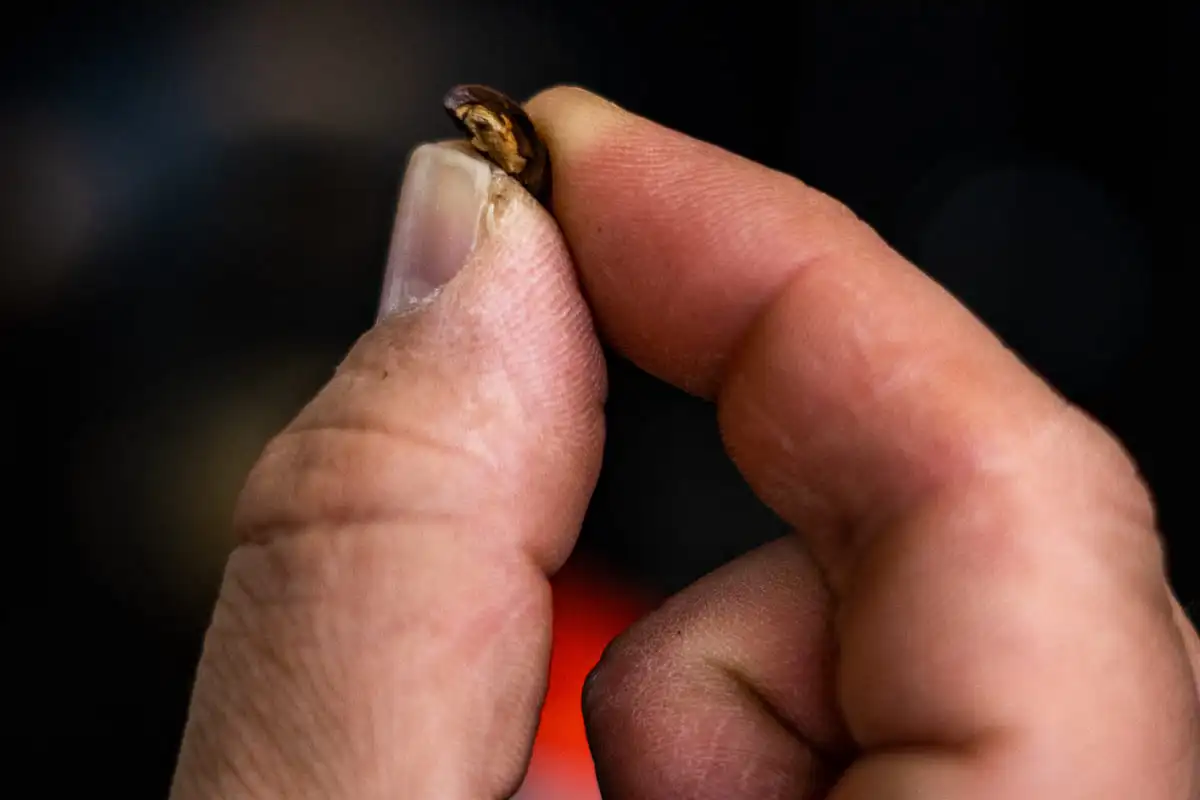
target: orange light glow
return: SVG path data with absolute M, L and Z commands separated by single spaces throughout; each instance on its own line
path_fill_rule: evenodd
M 534 800 L 550 796 L 567 800 L 593 800 L 599 797 L 581 711 L 581 694 L 586 677 L 612 639 L 652 607 L 649 599 L 588 567 L 571 564 L 553 579 L 554 641 L 549 674 L 549 685 L 526 785 L 519 797 Z

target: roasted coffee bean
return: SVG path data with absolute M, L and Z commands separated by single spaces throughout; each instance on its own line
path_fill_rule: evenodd
M 460 85 L 451 89 L 444 98 L 444 105 L 451 118 L 476 150 L 517 180 L 540 201 L 548 205 L 551 177 L 548 151 L 529 118 L 517 102 L 490 87 L 479 85 Z

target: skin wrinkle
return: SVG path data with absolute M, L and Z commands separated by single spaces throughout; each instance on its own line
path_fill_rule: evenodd
M 466 437 L 466 441 L 457 441 L 448 436 L 412 422 L 393 419 L 386 423 L 363 420 L 349 419 L 316 424 L 309 427 L 293 427 L 280 435 L 280 439 L 309 436 L 318 438 L 327 435 L 354 437 L 377 437 L 399 440 L 388 444 L 399 447 L 408 446 L 438 451 L 441 455 L 464 458 L 480 465 L 481 476 L 496 472 L 502 467 L 502 459 L 487 448 L 478 446 L 485 443 L 484 437 Z
M 298 417 L 294 426 L 305 427 L 308 418 L 325 414 L 343 397 L 359 397 L 356 406 L 340 410 L 337 415 L 341 419 L 355 413 L 363 415 L 362 426 L 379 426 L 386 430 L 390 422 L 402 423 L 398 410 L 411 419 L 419 407 L 414 396 L 414 409 L 371 408 L 373 398 L 383 398 L 392 388 L 386 385 L 393 375 L 418 366 L 422 372 L 420 385 L 413 388 L 427 398 L 455 391 L 455 360 L 416 357 L 411 364 L 352 364 L 345 367 L 319 397 L 317 402 Z M 453 410 L 468 435 L 509 424 L 505 418 L 503 401 L 512 388 L 500 383 L 504 391 L 498 391 L 495 378 L 503 364 L 498 365 L 481 375 L 480 385 L 472 387 L 470 393 L 458 392 L 460 405 Z M 447 438 L 458 429 L 437 431 Z M 464 445 L 473 444 L 469 437 Z
M 748 677 L 731 665 L 706 656 L 701 656 L 702 663 L 710 670 L 724 677 L 732 685 L 765 716 L 816 755 L 831 762 L 838 760 L 832 753 L 822 752 L 822 748 L 812 739 L 806 735 L 796 723 L 788 718 L 757 689 Z
M 262 707 L 255 697 L 239 697 L 237 692 L 233 698 L 237 717 L 247 717 L 256 724 L 247 726 L 233 724 L 235 714 L 226 713 L 226 707 L 216 709 L 217 719 L 224 724 L 213 725 L 214 735 L 211 740 L 212 746 L 220 752 L 221 735 L 229 727 L 239 736 L 248 731 L 270 730 L 269 722 L 283 721 L 286 725 L 290 717 L 279 718 Z M 235 680 L 247 671 L 251 674 L 260 672 L 260 658 L 264 656 L 270 659 L 272 651 L 261 652 L 254 648 L 237 647 L 237 638 L 222 646 L 222 653 L 227 657 L 219 662 L 229 668 L 220 670 L 214 677 L 219 685 L 239 685 Z M 250 789 L 250 778 L 268 779 L 272 777 L 258 762 L 257 755 L 262 749 L 261 742 L 256 738 L 245 742 L 242 750 L 250 759 L 249 768 L 243 767 L 240 761 L 235 761 L 230 751 L 224 756 L 227 772 Z M 242 630 L 244 626 L 239 621 L 238 607 L 233 600 L 224 610 L 233 617 L 226 629 Z M 218 605 L 218 620 L 223 609 Z M 282 736 L 291 732 L 285 729 Z M 209 730 L 207 726 L 200 730 Z
M 805 520 L 834 518 L 834 511 L 825 498 L 804 483 L 798 483 L 794 480 L 790 466 L 795 460 L 801 449 L 794 439 L 789 429 L 779 423 L 775 416 L 770 414 L 761 399 L 750 397 L 740 408 L 749 426 L 763 429 L 779 448 L 783 456 L 777 464 L 768 465 L 763 471 L 761 496 L 770 503 L 772 499 L 787 497 L 789 508 L 809 508 L 800 514 Z M 739 441 L 730 441 L 725 435 L 725 426 L 721 425 L 723 443 L 731 459 L 738 465 L 740 445 Z
M 264 544 L 279 536 L 294 536 L 340 530 L 350 532 L 382 526 L 400 526 L 405 523 L 418 523 L 421 528 L 435 523 L 440 527 L 503 502 L 501 498 L 479 496 L 476 507 L 467 512 L 447 502 L 437 506 L 415 507 L 406 501 L 365 503 L 362 495 L 352 500 L 339 499 L 340 492 L 319 488 L 325 484 L 308 469 L 299 474 L 297 486 L 257 490 L 246 502 L 258 511 L 241 513 L 236 519 L 234 528 L 239 540 L 249 543 Z M 298 498 L 307 498 L 311 502 L 304 503 Z

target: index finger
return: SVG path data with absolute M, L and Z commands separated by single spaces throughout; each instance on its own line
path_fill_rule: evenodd
M 1095 424 L 1059 397 L 951 296 L 905 260 L 843 206 L 798 181 L 636 117 L 577 89 L 555 89 L 534 98 L 527 108 L 551 146 L 555 191 L 554 210 L 571 247 L 598 325 L 611 343 L 646 371 L 716 402 L 727 448 L 759 496 L 804 534 L 839 601 L 839 692 L 848 727 L 860 745 L 881 753 L 861 764 L 862 792 L 881 768 L 900 787 L 911 777 L 937 796 L 956 797 L 980 777 L 962 758 L 996 742 L 1041 766 L 1048 741 L 1057 743 L 1058 769 L 1091 771 L 1088 785 L 1148 796 L 1145 783 L 1120 783 L 1132 776 L 1156 775 L 1178 787 L 1195 752 L 1184 734 L 1196 702 L 1183 703 L 1178 689 L 1192 684 L 1165 582 L 1150 500 L 1123 450 Z M 1153 717 L 1165 704 L 1184 709 L 1165 726 Z
M 999 448 L 1012 447 L 1015 434 L 1061 423 L 1065 403 L 1033 375 L 951 296 L 902 258 L 844 206 L 800 181 L 632 115 L 582 91 L 567 88 L 545 92 L 529 104 L 555 155 L 555 211 L 578 263 L 585 291 L 607 340 L 642 368 L 683 389 L 718 401 L 728 445 L 762 497 L 792 523 L 815 530 L 826 527 L 828 513 L 888 515 L 938 483 L 1000 458 Z M 799 484 L 808 487 L 805 501 L 795 495 Z

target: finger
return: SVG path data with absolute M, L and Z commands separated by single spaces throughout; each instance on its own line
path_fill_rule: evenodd
M 788 537 L 754 550 L 697 582 L 627 630 L 611 644 L 587 684 L 583 703 L 589 736 L 605 796 L 621 800 L 675 796 L 694 798 L 822 798 L 855 754 L 837 709 L 832 706 L 835 650 L 832 601 L 818 571 L 799 539 Z M 1004 796 L 999 784 L 975 786 L 971 796 Z M 940 767 L 952 777 L 965 767 L 953 761 Z M 1195 630 L 1181 615 L 1181 626 L 1195 642 Z M 900 792 L 891 773 L 879 779 Z M 888 767 L 887 756 L 876 763 Z
M 758 494 L 803 533 L 839 604 L 838 694 L 850 733 L 871 752 L 852 768 L 833 797 L 976 796 L 991 784 L 1002 796 L 1175 797 L 1196 777 L 1198 716 L 1181 639 L 1173 620 L 1151 505 L 1130 461 L 1108 435 L 1051 391 L 959 304 L 835 202 L 794 180 L 637 118 L 577 90 L 553 90 L 532 100 L 528 110 L 550 139 L 555 174 L 555 211 L 570 243 L 599 326 L 617 348 L 657 376 L 716 400 L 726 446 Z
M 663 797 L 813 800 L 824 796 L 850 752 L 850 743 L 834 703 L 834 642 L 829 594 L 812 559 L 797 538 L 786 537 L 759 548 L 702 579 L 630 628 L 608 648 L 603 667 L 593 673 L 584 696 L 585 719 L 604 797 L 622 799 Z
M 842 205 L 795 180 L 653 124 L 575 89 L 544 92 L 529 105 L 554 150 L 556 177 L 555 211 L 578 262 L 582 281 L 600 327 L 616 348 L 659 378 L 719 401 L 726 440 L 758 491 L 790 521 L 820 533 L 835 515 L 872 513 L 883 518 L 947 474 L 956 476 L 975 459 L 982 434 L 1009 439 L 1014 431 L 1061 418 L 1065 404 L 1036 379 L 948 294 L 901 258 Z
M 524 771 L 544 687 L 549 645 L 549 591 L 545 577 L 562 563 L 574 542 L 597 472 L 601 450 L 604 379 L 601 356 L 562 241 L 551 218 L 515 183 L 460 147 L 430 144 L 414 151 L 402 192 L 380 323 L 357 343 L 328 385 L 264 452 L 240 499 L 236 525 L 243 541 L 229 562 L 200 666 L 174 789 L 175 798 L 502 797 L 515 790 Z

